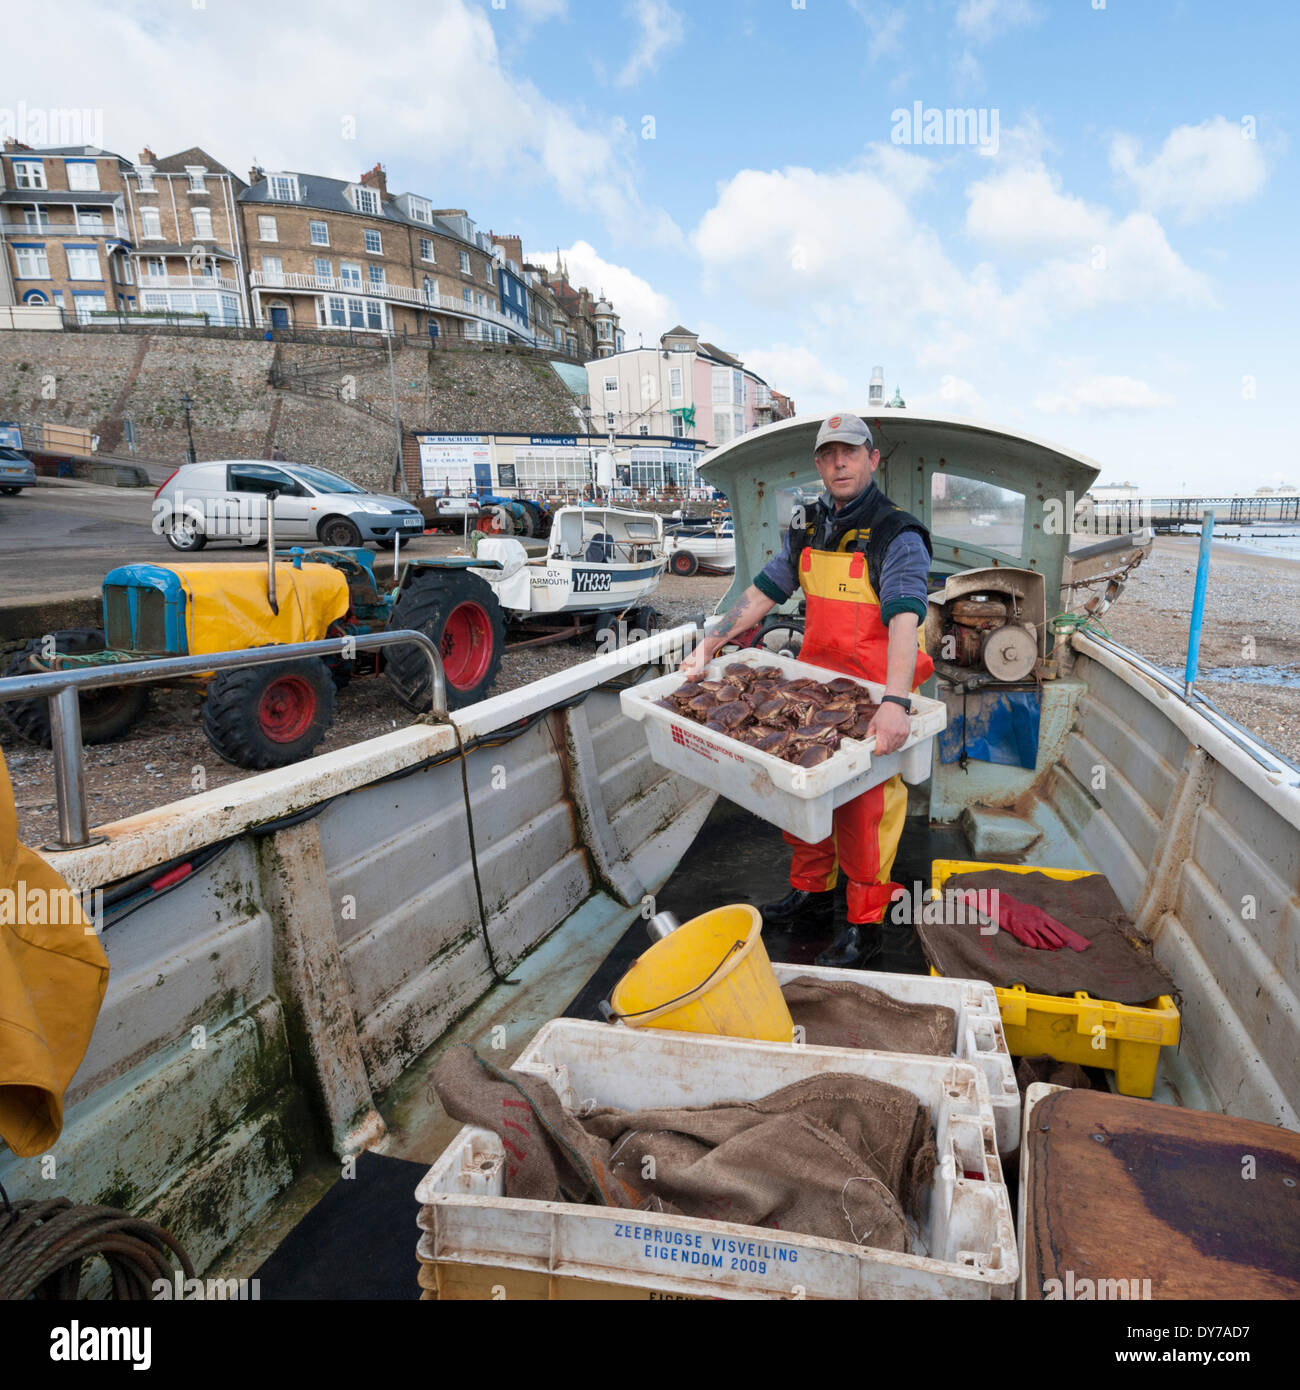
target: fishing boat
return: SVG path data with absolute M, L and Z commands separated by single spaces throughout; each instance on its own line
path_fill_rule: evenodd
M 692 913 L 781 891 L 786 863 L 778 832 L 651 759 L 642 727 L 621 714 L 619 686 L 673 669 L 691 629 L 672 630 L 425 723 L 94 828 L 97 842 L 45 853 L 74 890 L 102 894 L 102 940 L 113 971 L 88 1052 L 67 1093 L 56 1187 L 77 1202 L 117 1205 L 168 1226 L 204 1274 L 250 1277 L 321 1198 L 320 1168 L 365 1151 L 432 1164 L 459 1129 L 425 1093 L 431 1067 L 461 1041 L 507 1067 L 547 1020 L 566 1015 L 599 1021 L 597 1005 L 644 945 L 646 903 Z M 1103 872 L 1180 991 L 1181 1043 L 1163 1049 L 1153 1097 L 1162 1104 L 1300 1129 L 1300 905 L 1300 770 L 1190 689 L 1080 621 L 1051 625 L 1045 597 L 1060 592 L 1069 536 L 1043 523 L 1040 503 L 1083 494 L 1100 470 L 1083 455 L 1007 428 L 916 412 L 890 411 L 880 482 L 892 498 L 933 526 L 935 579 L 954 597 L 972 570 L 978 595 L 1002 590 L 1013 624 L 1026 629 L 1042 707 L 1029 765 L 938 760 L 912 796 L 895 878 L 928 886 L 934 860 L 981 860 L 996 844 L 998 862 Z M 530 606 L 627 597 L 615 585 L 650 586 L 662 565 L 656 528 L 631 511 L 561 508 L 545 556 L 519 568 Z M 738 574 L 721 612 L 781 543 L 781 490 L 810 481 L 818 416 L 767 425 L 715 451 L 703 472 L 733 503 Z M 1022 498 L 1016 539 L 952 540 L 941 525 L 943 491 L 957 475 Z M 39 1158 L 1 1154 L 0 1178 L 11 1198 L 48 1194 Z M 888 948 L 884 969 L 922 973 L 927 965 L 906 933 Z M 955 712 L 980 690 L 961 688 L 960 673 L 926 687 Z M 767 937 L 773 960 L 808 960 L 821 943 Z M 739 1296 L 791 1296 L 754 1272 Z M 680 1271 L 680 1288 L 708 1294 L 708 1272 Z M 414 1255 L 416 1200 L 391 1218 L 406 1223 Z M 1007 641 L 1015 669 L 1023 638 Z
M 515 617 L 617 612 L 632 608 L 654 591 L 665 566 L 662 520 L 657 514 L 605 507 L 572 506 L 557 509 L 544 554 L 531 556 L 522 543 L 511 538 L 479 540 L 474 556 L 494 562 L 493 566 L 473 570 L 492 585 L 502 606 Z

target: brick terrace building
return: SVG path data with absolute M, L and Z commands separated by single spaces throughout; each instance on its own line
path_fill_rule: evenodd
M 354 183 L 304 173 L 255 171 L 239 200 L 248 257 L 253 320 L 258 326 L 372 330 L 419 335 L 465 337 L 498 342 L 533 340 L 525 322 L 501 312 L 499 281 L 491 244 L 461 209 L 433 209 L 429 199 L 408 193 L 389 195 L 384 170 L 378 164 Z
M 139 290 L 138 307 L 147 312 L 206 315 L 209 321 L 230 326 L 250 323 L 241 223 L 237 203 L 247 184 L 201 149 L 196 147 L 159 160 L 147 147 L 124 179 L 134 247 L 129 256 Z
M 53 304 L 84 318 L 97 311 L 132 307 L 136 291 L 129 257 L 130 245 L 124 176 L 131 166 L 122 156 L 90 146 L 34 149 L 9 139 L 0 158 L 0 246 L 8 266 L 15 302 L 22 304 Z

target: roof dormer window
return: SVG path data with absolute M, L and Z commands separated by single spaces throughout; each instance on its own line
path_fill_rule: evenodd
M 267 179 L 268 192 L 271 199 L 276 201 L 295 202 L 299 200 L 299 193 L 297 176 L 290 174 L 270 174 Z
M 410 217 L 414 220 L 427 224 L 431 224 L 431 209 L 428 200 L 411 196 L 409 200 Z
M 365 215 L 376 216 L 380 215 L 380 199 L 377 191 L 364 187 L 356 187 L 353 191 L 353 201 L 357 211 Z
M 205 181 L 205 171 L 202 167 L 194 166 L 186 166 L 186 172 L 188 179 L 188 192 L 202 194 L 207 192 Z
M 147 165 L 138 167 L 136 171 L 139 181 L 139 192 L 143 193 L 147 192 L 151 193 L 156 192 L 154 181 L 154 166 Z

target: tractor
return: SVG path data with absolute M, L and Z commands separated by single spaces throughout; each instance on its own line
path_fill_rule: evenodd
M 28 643 L 11 661 L 5 675 L 291 643 L 399 629 L 421 630 L 440 648 L 450 709 L 481 700 L 495 680 L 504 649 L 505 617 L 492 587 L 467 567 L 492 568 L 493 561 L 455 557 L 409 560 L 395 583 L 382 581 L 374 571 L 374 553 L 366 548 L 325 548 L 276 552 L 271 544 L 267 563 L 127 564 L 108 573 L 102 589 L 104 627 L 53 633 Z M 224 760 L 249 769 L 279 768 L 309 755 L 325 737 L 335 714 L 335 693 L 355 674 L 377 674 L 381 666 L 397 695 L 413 712 L 426 712 L 432 699 L 427 664 L 412 643 L 349 659 L 302 659 L 223 671 L 203 680 L 183 682 L 202 689 L 204 734 Z M 83 741 L 109 742 L 123 735 L 145 712 L 148 687 L 126 684 L 85 693 L 80 700 Z M 52 733 L 46 700 L 11 701 L 3 707 L 11 725 L 25 739 L 49 747 Z

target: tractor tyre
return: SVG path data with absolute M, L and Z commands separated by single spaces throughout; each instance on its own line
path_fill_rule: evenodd
M 690 577 L 696 574 L 699 568 L 699 562 L 695 554 L 689 551 L 678 549 L 670 556 L 669 567 L 672 573 L 679 577 Z
M 335 685 L 324 662 L 316 658 L 225 670 L 217 673 L 209 683 L 203 706 L 203 728 L 212 748 L 226 761 L 247 769 L 260 770 L 288 765 L 310 755 L 327 734 L 335 714 Z
M 408 629 L 424 632 L 439 650 L 442 658 L 449 709 L 457 709 L 483 699 L 493 684 L 501 663 L 505 642 L 505 616 L 494 592 L 488 582 L 464 571 L 426 571 L 400 595 L 387 624 L 388 631 Z M 415 712 L 426 712 L 431 706 L 430 680 L 425 655 L 413 644 L 400 644 L 386 648 L 386 673 L 399 699 Z
M 363 542 L 362 534 L 356 524 L 344 516 L 335 515 L 326 518 L 319 526 L 318 535 L 322 544 L 328 547 L 339 548 L 356 548 L 362 546 Z
M 147 709 L 149 698 L 148 688 L 135 684 L 86 691 L 79 696 L 82 743 L 89 744 L 111 742 L 125 734 Z M 49 704 L 46 698 L 2 702 L 0 709 L 16 733 L 32 743 L 48 748 L 52 741 Z M 104 635 L 101 629 L 78 629 L 53 633 L 56 652 L 62 654 L 87 654 L 104 650 Z M 39 669 L 45 638 L 31 640 L 12 658 L 4 672 L 6 676 L 24 675 Z

